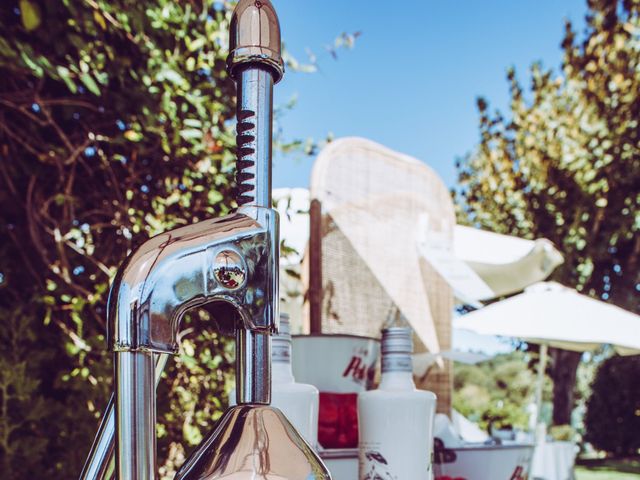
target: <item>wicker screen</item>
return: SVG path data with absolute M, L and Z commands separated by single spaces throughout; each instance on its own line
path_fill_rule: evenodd
M 322 264 L 322 331 L 326 333 L 351 333 L 376 337 L 392 309 L 398 308 L 416 331 L 416 351 L 437 351 L 451 349 L 451 317 L 454 301 L 450 287 L 418 253 L 415 243 L 422 228 L 437 232 L 450 240 L 455 222 L 453 206 L 447 188 L 435 173 L 423 163 L 365 139 L 345 138 L 331 143 L 320 154 L 314 166 L 311 182 L 311 197 L 321 201 Z M 434 391 L 438 396 L 438 411 L 449 413 L 451 406 L 452 372 L 447 360 L 437 369 L 432 369 L 426 379 L 418 379 L 421 387 Z

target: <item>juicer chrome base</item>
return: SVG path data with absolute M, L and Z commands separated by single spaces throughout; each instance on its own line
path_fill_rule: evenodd
M 212 480 L 216 479 L 243 480 L 289 480 L 293 479 L 308 480 L 331 480 L 330 474 L 315 452 L 303 439 L 278 408 L 264 405 L 240 405 L 231 408 L 224 414 L 215 430 L 198 447 L 177 473 L 175 480 Z

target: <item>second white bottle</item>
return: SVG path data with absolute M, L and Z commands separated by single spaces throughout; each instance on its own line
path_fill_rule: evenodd
M 317 449 L 319 399 L 319 391 L 314 385 L 296 383 L 292 372 L 291 355 L 291 337 L 289 316 L 281 313 L 280 320 L 279 334 L 273 336 L 272 349 L 272 395 L 271 404 L 280 409 L 303 437 L 313 448 Z
M 393 327 L 382 331 L 382 375 L 379 389 L 360 393 L 358 399 L 359 439 L 359 480 L 387 479 L 392 480 L 428 480 L 432 478 L 431 463 L 433 436 L 433 424 L 436 407 L 436 396 L 431 392 L 416 389 L 413 379 L 411 354 L 412 350 L 411 328 Z
M 280 325 L 278 334 L 273 335 L 272 340 L 271 353 L 272 367 L 271 371 L 272 379 L 271 405 L 281 410 L 291 423 L 313 449 L 317 449 L 319 402 L 319 391 L 314 385 L 296 383 L 292 372 L 291 355 L 291 343 L 290 322 L 288 314 L 282 313 L 280 317 Z M 236 405 L 236 391 L 234 387 L 229 396 L 229 405 Z

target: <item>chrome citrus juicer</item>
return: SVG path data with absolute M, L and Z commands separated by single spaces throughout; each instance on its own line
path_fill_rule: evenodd
M 167 232 L 150 239 L 125 260 L 118 272 L 111 289 L 108 308 L 108 342 L 114 353 L 114 392 L 80 478 L 95 480 L 115 477 L 121 480 L 152 480 L 157 478 L 156 441 L 156 383 L 169 355 L 177 353 L 181 319 L 187 310 L 208 304 L 221 304 L 234 313 L 228 319 L 236 336 L 236 406 L 226 411 L 215 429 L 190 456 L 174 478 L 182 480 L 228 479 L 295 480 L 330 479 L 330 475 L 320 459 L 279 410 L 269 406 L 271 393 L 271 334 L 278 329 L 278 215 L 271 205 L 272 91 L 284 72 L 278 19 L 270 0 L 241 0 L 234 10 L 231 23 L 228 69 L 237 84 L 237 175 L 239 208 L 236 213 Z

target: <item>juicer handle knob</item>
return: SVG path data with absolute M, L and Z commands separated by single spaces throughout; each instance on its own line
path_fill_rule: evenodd
M 281 53 L 281 38 L 279 21 L 274 8 L 269 0 L 240 0 L 233 12 L 230 28 L 229 53 L 227 60 L 227 66 L 231 76 L 235 79 L 240 70 L 262 65 L 270 70 L 276 83 L 281 79 L 284 73 L 284 64 Z

